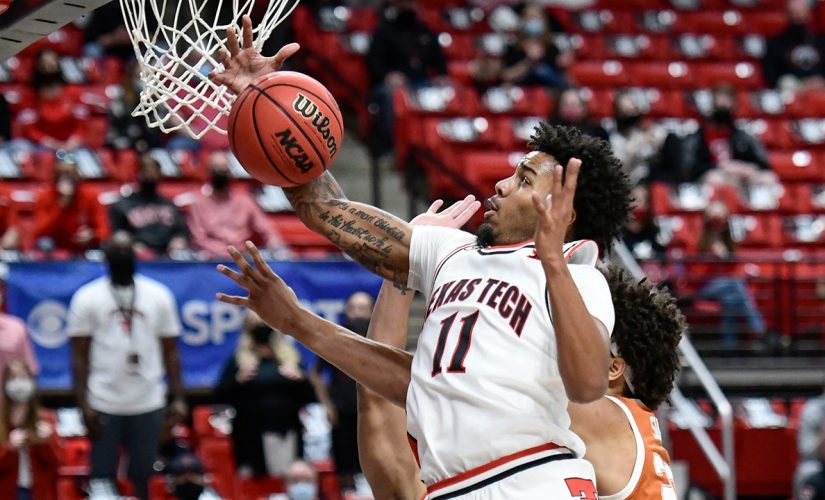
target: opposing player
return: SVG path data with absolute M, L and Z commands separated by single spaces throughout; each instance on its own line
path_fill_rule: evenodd
M 596 243 L 606 247 L 620 232 L 630 209 L 629 183 L 606 143 L 569 128 L 540 125 L 528 146 L 533 150 L 521 160 L 513 175 L 497 184 L 478 238 L 453 229 L 426 227 L 415 228 L 377 208 L 348 200 L 328 171 L 309 184 L 284 190 L 304 224 L 325 236 L 363 265 L 394 283 L 422 291 L 431 303 L 413 363 L 403 351 L 382 347 L 315 316 L 300 305 L 289 288 L 268 267 L 252 244 L 248 245 L 254 267 L 234 248 L 229 250 L 241 273 L 221 265 L 220 271 L 248 290 L 248 297 L 220 295 L 219 300 L 254 309 L 268 324 L 292 335 L 357 380 L 407 409 L 409 432 L 418 447 L 422 477 L 433 498 L 576 498 L 596 494 L 592 482 L 568 483 L 567 478 L 594 479 L 592 467 L 583 459 L 584 444 L 569 428 L 567 400 L 585 403 L 600 399 L 608 384 L 609 335 L 614 321 L 609 291 L 603 276 L 590 264 L 568 264 L 564 251 L 597 254 Z M 284 57 L 264 58 L 252 48 L 251 21 L 244 19 L 244 47 L 242 51 L 233 32 L 229 33 L 228 51 L 220 54 L 226 69 L 212 78 L 239 93 L 255 78 L 279 68 Z
M 669 395 L 679 368 L 678 344 L 686 324 L 671 295 L 646 281 L 639 282 L 617 267 L 608 267 L 605 272 L 613 296 L 616 318 L 611 344 L 610 381 L 607 395 L 596 402 L 584 405 L 570 404 L 571 429 L 583 439 L 587 448 L 585 458 L 593 464 L 596 472 L 599 498 L 611 500 L 636 499 L 676 499 L 668 456 L 662 445 L 658 422 L 653 412 Z M 378 500 L 419 500 L 427 491 L 418 478 L 418 467 L 407 445 L 404 411 L 364 387 L 359 385 L 359 451 L 363 470 Z M 375 307 L 368 338 L 403 349 L 406 338 L 407 318 L 412 297 L 401 294 L 386 282 L 382 288 Z M 445 225 L 452 224 L 449 218 L 434 218 L 426 222 Z

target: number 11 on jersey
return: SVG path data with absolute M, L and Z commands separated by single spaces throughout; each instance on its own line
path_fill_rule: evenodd
M 473 331 L 479 316 L 479 310 L 461 318 L 461 327 L 458 341 L 449 365 L 447 368 L 447 373 L 465 373 L 464 361 L 470 348 Z M 455 322 L 458 313 L 455 313 L 441 321 L 441 328 L 437 342 L 433 360 L 432 375 L 434 377 L 442 373 L 442 360 L 450 330 Z

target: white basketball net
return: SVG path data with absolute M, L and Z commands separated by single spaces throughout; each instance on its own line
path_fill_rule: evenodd
M 140 75 L 143 84 L 138 105 L 132 116 L 144 116 L 149 126 L 159 128 L 165 133 L 182 130 L 197 140 L 211 130 L 227 133 L 221 121 L 229 112 L 235 96 L 224 87 L 210 81 L 207 76 L 210 71 L 224 68 L 217 60 L 217 51 L 225 45 L 227 27 L 234 26 L 240 38 L 241 17 L 252 12 L 257 0 L 120 0 L 125 20 L 141 70 Z M 263 18 L 254 28 L 254 48 L 259 50 L 280 22 L 284 20 L 298 4 L 298 0 L 268 0 Z

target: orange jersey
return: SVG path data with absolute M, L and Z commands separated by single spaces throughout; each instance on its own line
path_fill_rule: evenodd
M 659 424 L 655 414 L 643 406 L 638 400 L 620 397 L 606 397 L 622 409 L 629 421 L 635 437 L 637 456 L 630 480 L 622 490 L 615 494 L 607 496 L 599 496 L 603 500 L 649 500 L 654 499 L 675 500 L 676 496 L 670 464 L 669 454 L 663 446 Z

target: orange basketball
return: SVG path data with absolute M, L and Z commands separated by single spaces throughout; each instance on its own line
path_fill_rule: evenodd
M 344 133 L 341 112 L 333 96 L 320 82 L 302 73 L 286 71 L 281 71 L 260 77 L 239 95 L 232 107 L 229 118 L 228 135 L 232 151 L 249 174 L 263 183 L 284 187 L 306 184 L 316 178 L 328 168 L 341 147 Z

